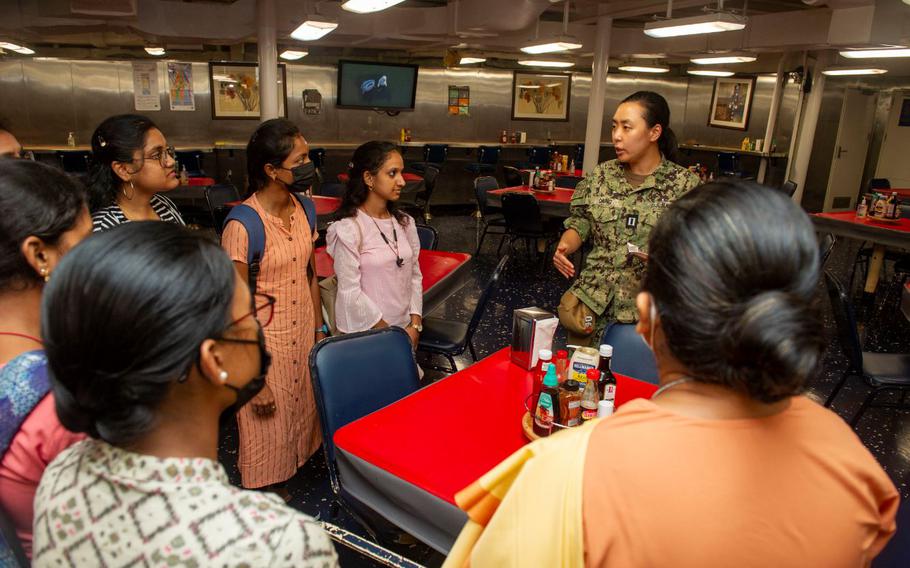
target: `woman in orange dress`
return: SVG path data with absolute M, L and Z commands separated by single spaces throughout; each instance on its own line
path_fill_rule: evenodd
M 238 413 L 239 441 L 239 467 L 243 486 L 247 488 L 272 488 L 286 498 L 287 492 L 281 487 L 318 448 L 321 442 L 319 422 L 309 375 L 308 356 L 314 342 L 325 338 L 321 311 L 313 308 L 322 305 L 315 276 L 314 243 L 317 237 L 316 228 L 309 225 L 304 209 L 291 192 L 301 191 L 313 183 L 314 168 L 308 157 L 308 145 L 297 127 L 285 118 L 264 122 L 253 134 L 247 148 L 248 172 L 252 194 L 243 202 L 257 212 L 263 223 L 265 232 L 265 247 L 256 281 L 256 292 L 276 297 L 273 323 L 265 330 L 267 347 L 273 358 L 264 390 Z M 225 228 L 221 242 L 244 280 L 248 281 L 247 255 L 249 244 L 248 232 L 240 222 L 230 221 Z

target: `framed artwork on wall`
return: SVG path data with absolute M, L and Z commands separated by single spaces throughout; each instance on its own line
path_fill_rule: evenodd
M 254 63 L 219 63 L 209 62 L 209 73 L 213 119 L 260 119 L 260 83 L 258 65 Z M 284 64 L 279 64 L 278 82 L 279 98 L 279 116 L 287 117 L 286 68 Z
M 748 125 L 756 79 L 753 77 L 739 78 L 735 77 L 716 78 L 708 122 L 708 126 L 746 131 Z
M 571 75 L 562 73 L 531 73 L 515 71 L 513 75 L 512 120 L 563 121 L 568 121 L 571 84 Z

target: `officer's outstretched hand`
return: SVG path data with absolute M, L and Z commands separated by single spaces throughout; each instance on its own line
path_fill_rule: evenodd
M 572 278 L 575 274 L 575 269 L 573 264 L 567 256 L 568 244 L 561 241 L 557 247 L 553 257 L 553 264 L 558 271 L 567 278 Z

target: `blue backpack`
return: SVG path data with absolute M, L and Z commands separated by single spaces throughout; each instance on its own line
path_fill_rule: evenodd
M 248 282 L 251 292 L 256 293 L 256 282 L 260 268 L 260 263 L 265 250 L 265 228 L 262 220 L 256 210 L 246 204 L 240 204 L 233 207 L 223 222 L 223 228 L 227 227 L 228 223 L 232 221 L 239 221 L 247 231 L 249 241 L 247 257 L 248 271 Z M 293 196 L 300 202 L 305 212 L 311 230 L 316 230 L 317 216 L 315 204 L 312 199 L 304 194 L 291 192 Z

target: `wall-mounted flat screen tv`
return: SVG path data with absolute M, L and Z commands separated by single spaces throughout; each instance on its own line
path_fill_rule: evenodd
M 338 67 L 338 91 L 337 104 L 338 108 L 397 110 L 413 110 L 415 103 L 418 65 L 392 64 L 340 60 Z

